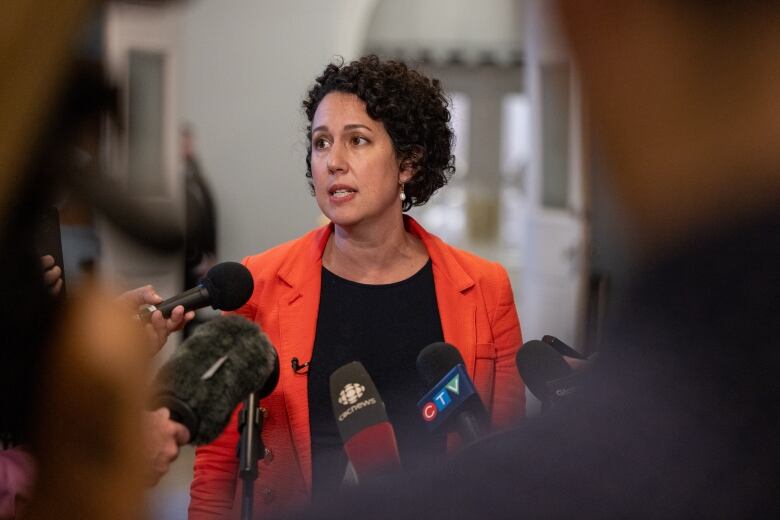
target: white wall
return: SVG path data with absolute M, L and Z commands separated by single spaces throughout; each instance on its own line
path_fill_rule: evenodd
M 529 206 L 524 253 L 523 294 L 520 300 L 519 310 L 526 340 L 551 334 L 576 348 L 580 348 L 582 305 L 587 271 L 584 259 L 587 250 L 583 206 L 582 180 L 585 174 L 581 147 L 582 135 L 581 108 L 576 76 L 572 71 L 568 50 L 562 37 L 553 6 L 546 0 L 530 0 L 528 5 L 526 40 L 526 78 L 531 106 L 531 156 L 528 180 Z M 557 154 L 565 154 L 568 159 L 566 206 L 557 207 L 544 204 L 543 185 L 551 171 L 544 162 L 551 157 L 545 155 L 545 147 L 552 147 Z M 550 66 L 569 67 L 568 90 L 568 110 L 543 102 L 554 83 L 545 83 L 543 69 Z M 548 135 L 552 142 L 544 143 L 545 126 L 557 118 L 563 118 L 563 125 L 568 128 L 567 140 L 563 140 L 553 133 Z
M 296 237 L 315 226 L 320 213 L 305 180 L 305 121 L 300 105 L 306 91 L 334 55 L 343 55 L 347 60 L 356 57 L 362 47 L 368 20 L 376 1 L 350 0 L 276 2 L 265 0 L 202 0 L 190 2 L 183 17 L 181 47 L 181 118 L 195 126 L 196 148 L 214 192 L 219 212 L 219 260 L 236 260 Z
M 512 57 L 524 48 L 524 0 L 491 0 L 487 4 L 468 0 L 383 0 L 378 6 L 372 21 L 368 39 L 369 47 L 381 49 L 387 54 L 402 50 L 405 57 L 415 56 L 423 48 L 433 61 L 446 61 L 453 50 L 457 50 L 463 60 L 467 62 L 479 61 L 481 53 L 487 51 L 499 62 L 511 61 Z

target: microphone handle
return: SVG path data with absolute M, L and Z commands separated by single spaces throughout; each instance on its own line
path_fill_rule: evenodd
M 210 297 L 207 289 L 200 284 L 190 289 L 164 301 L 157 305 L 146 305 L 138 312 L 138 316 L 143 322 L 148 323 L 152 315 L 156 310 L 160 310 L 165 318 L 169 318 L 174 308 L 179 305 L 182 305 L 186 311 L 198 309 L 210 304 Z
M 384 421 L 370 426 L 353 435 L 350 439 L 343 443 L 343 447 L 355 473 L 358 483 L 363 483 L 372 477 L 400 472 L 401 468 L 400 457 L 394 430 L 389 421 Z
M 461 436 L 464 446 L 474 443 L 482 437 L 482 428 L 475 414 L 470 411 L 464 411 L 456 415 L 456 422 L 457 430 Z

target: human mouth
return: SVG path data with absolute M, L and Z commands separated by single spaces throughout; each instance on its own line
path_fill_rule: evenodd
M 358 191 L 348 187 L 342 186 L 335 186 L 330 188 L 329 193 L 330 197 L 335 200 L 344 200 L 351 197 Z

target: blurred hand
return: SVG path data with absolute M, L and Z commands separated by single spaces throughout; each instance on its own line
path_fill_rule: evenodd
M 170 318 L 165 319 L 159 310 L 153 313 L 149 323 L 144 326 L 153 353 L 158 352 L 163 346 L 171 333 L 181 330 L 187 322 L 193 319 L 195 315 L 194 311 L 184 312 L 183 306 L 176 306 L 172 312 Z M 131 308 L 135 313 L 141 305 L 156 305 L 164 301 L 157 293 L 153 286 L 148 285 L 125 292 L 118 297 L 119 301 Z
M 59 294 L 63 286 L 62 271 L 61 267 L 56 265 L 54 257 L 50 255 L 45 255 L 40 258 L 44 276 L 45 285 L 51 295 L 55 296 Z
M 145 426 L 146 448 L 148 463 L 148 482 L 150 486 L 156 485 L 163 476 L 169 471 L 171 463 L 178 457 L 180 447 L 189 442 L 190 434 L 186 427 L 170 419 L 170 411 L 166 408 L 161 408 L 153 412 L 145 412 Z

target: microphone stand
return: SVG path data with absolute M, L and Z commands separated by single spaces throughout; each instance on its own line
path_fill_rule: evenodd
M 252 520 L 252 516 L 254 493 L 254 484 L 258 476 L 258 461 L 265 457 L 265 448 L 260 434 L 263 426 L 263 416 L 258 409 L 258 398 L 257 393 L 252 393 L 243 403 L 243 408 L 239 414 L 238 426 L 240 434 L 240 440 L 238 448 L 239 468 L 238 474 L 243 483 L 241 520 Z

